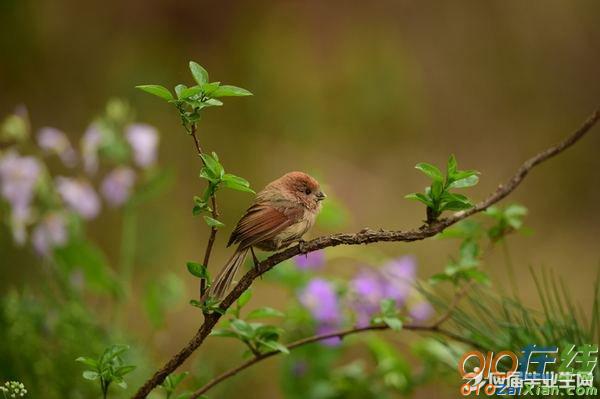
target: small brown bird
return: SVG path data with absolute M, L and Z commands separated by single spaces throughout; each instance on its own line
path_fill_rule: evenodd
M 255 263 L 257 262 L 252 247 L 267 251 L 274 251 L 288 246 L 302 237 L 314 224 L 317 215 L 321 208 L 321 201 L 327 197 L 320 189 L 319 183 L 315 179 L 303 172 L 290 172 L 268 184 L 264 189 L 257 194 L 255 200 L 238 223 L 232 233 L 227 246 L 234 244 L 239 244 L 234 254 L 220 272 L 207 292 L 208 297 L 222 299 L 232 282 L 240 266 L 246 258 L 248 251 L 252 251 Z

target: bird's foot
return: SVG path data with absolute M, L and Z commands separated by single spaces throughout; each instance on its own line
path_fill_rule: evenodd
M 258 267 L 260 263 L 260 262 L 255 253 L 253 247 L 250 247 L 251 253 L 253 258 L 254 266 L 254 267 Z
M 300 253 L 304 254 L 308 254 L 307 243 L 305 240 L 301 239 L 299 239 L 298 242 L 298 246 Z

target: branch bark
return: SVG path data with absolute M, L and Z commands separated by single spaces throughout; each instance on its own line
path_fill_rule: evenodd
M 358 245 L 379 242 L 409 242 L 426 239 L 439 233 L 454 224 L 484 210 L 503 199 L 516 189 L 527 175 L 534 167 L 566 150 L 582 138 L 600 119 L 600 109 L 597 109 L 579 128 L 562 141 L 527 160 L 519 167 L 514 175 L 504 184 L 499 186 L 493 193 L 470 209 L 457 212 L 447 218 L 443 218 L 415 229 L 406 231 L 390 230 L 374 230 L 366 228 L 354 234 L 343 233 L 320 237 L 304 243 L 301 248 L 297 245 L 274 254 L 261 262 L 245 274 L 221 304 L 221 309 L 226 309 L 234 303 L 244 291 L 250 287 L 254 280 L 280 263 L 302 253 L 307 253 L 328 247 L 332 247 L 340 245 Z M 144 384 L 132 398 L 139 399 L 144 398 L 171 373 L 179 367 L 204 341 L 219 320 L 221 315 L 215 313 L 205 315 L 205 320 L 192 339 Z

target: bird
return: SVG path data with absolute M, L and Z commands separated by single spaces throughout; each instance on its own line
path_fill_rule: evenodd
M 223 298 L 233 281 L 236 274 L 249 252 L 251 252 L 256 266 L 258 262 L 253 247 L 266 251 L 275 251 L 286 247 L 295 242 L 302 242 L 302 237 L 314 224 L 317 216 L 321 209 L 321 203 L 326 197 L 316 179 L 303 172 L 293 171 L 286 174 L 266 185 L 264 189 L 257 193 L 254 201 L 241 218 L 232 232 L 226 247 L 237 244 L 237 249 L 229 260 L 219 273 L 208 289 L 206 297 L 218 300 Z

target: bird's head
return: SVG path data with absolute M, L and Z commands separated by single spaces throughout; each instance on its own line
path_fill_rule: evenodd
M 318 209 L 322 200 L 326 198 L 326 196 L 322 191 L 318 182 L 314 178 L 303 172 L 290 172 L 278 179 L 282 182 L 282 187 L 288 195 L 296 199 L 309 209 L 314 210 Z

